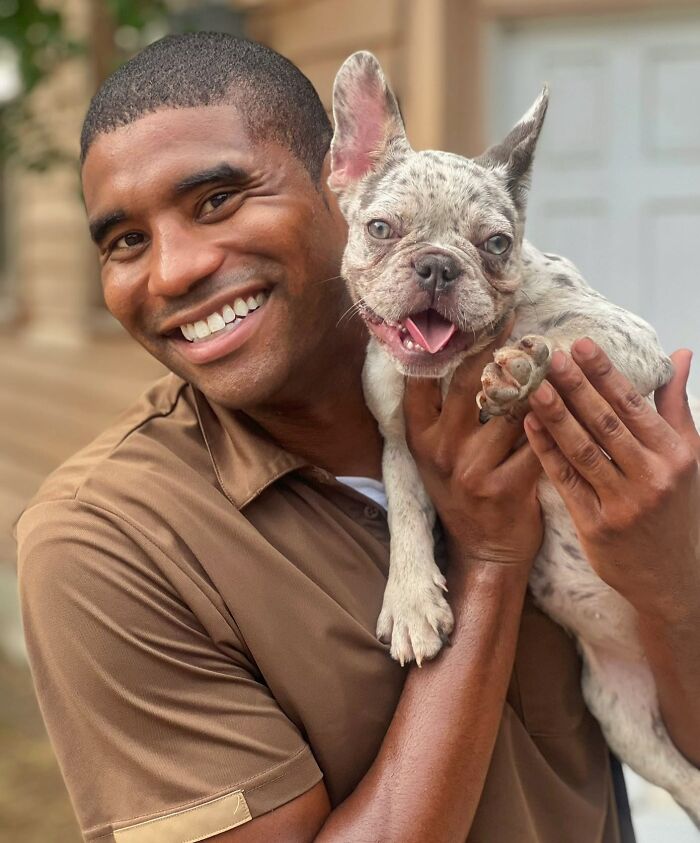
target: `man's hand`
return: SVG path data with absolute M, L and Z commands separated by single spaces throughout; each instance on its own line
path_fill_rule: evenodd
M 526 442 L 517 447 L 518 440 L 523 438 L 522 427 L 502 418 L 493 418 L 484 425 L 480 424 L 476 396 L 481 388 L 480 377 L 485 365 L 492 361 L 494 349 L 502 346 L 510 330 L 510 324 L 493 343 L 479 354 L 465 360 L 455 373 L 443 403 L 439 381 L 423 379 L 409 379 L 406 386 L 404 405 L 408 443 L 428 493 L 435 506 L 446 534 L 450 551 L 451 568 L 457 559 L 478 559 L 485 562 L 531 565 L 542 538 L 542 519 L 536 496 L 536 482 L 541 472 L 540 463 Z
M 629 600 L 639 613 L 639 635 L 656 684 L 661 711 L 671 739 L 692 763 L 700 766 L 700 532 L 700 440 L 684 396 L 690 360 L 689 352 L 675 352 L 676 376 L 656 396 L 658 414 L 614 367 L 600 348 L 586 338 L 572 346 L 573 360 L 559 351 L 554 355 L 549 379 L 556 390 L 546 382 L 531 398 L 532 413 L 527 417 L 524 429 L 548 476 L 565 501 L 590 564 L 607 583 Z
M 700 609 L 700 440 L 683 399 L 688 367 L 687 353 L 677 353 L 678 374 L 659 397 L 659 416 L 592 341 L 585 338 L 572 346 L 573 359 L 562 352 L 555 352 L 549 378 L 531 398 L 532 413 L 526 418 L 526 434 L 545 471 L 567 504 L 589 562 L 603 580 L 626 597 L 640 613 L 672 622 Z

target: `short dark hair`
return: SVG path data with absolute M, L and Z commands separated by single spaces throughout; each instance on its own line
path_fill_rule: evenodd
M 330 120 L 312 84 L 294 64 L 273 50 L 261 44 L 227 34 L 214 32 L 194 32 L 166 37 L 155 42 L 117 69 L 102 85 L 91 101 L 81 132 L 81 165 L 97 135 L 112 131 L 160 109 L 208 106 L 230 104 L 237 107 L 253 140 L 272 141 L 284 146 L 304 164 L 314 180 L 318 181 L 332 135 Z

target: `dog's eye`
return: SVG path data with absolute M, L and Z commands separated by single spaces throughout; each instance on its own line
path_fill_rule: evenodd
M 391 237 L 393 232 L 391 226 L 385 221 L 377 219 L 369 222 L 367 227 L 370 235 L 376 239 L 380 239 L 385 240 Z
M 485 251 L 498 256 L 505 254 L 511 246 L 511 239 L 505 235 L 499 234 L 491 237 L 485 241 L 482 247 Z

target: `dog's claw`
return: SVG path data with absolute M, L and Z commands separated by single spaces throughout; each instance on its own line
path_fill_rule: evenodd
M 420 666 L 423 662 L 436 656 L 452 630 L 454 622 L 452 612 L 443 595 L 442 575 L 436 575 L 423 585 L 425 589 L 411 597 L 388 586 L 384 598 L 384 602 L 377 626 L 377 634 L 380 641 L 389 635 L 391 656 L 403 666 L 413 660 Z

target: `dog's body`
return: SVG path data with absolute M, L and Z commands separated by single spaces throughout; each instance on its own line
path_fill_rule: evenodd
M 414 152 L 408 145 L 396 103 L 373 56 L 362 52 L 349 58 L 337 76 L 334 92 L 335 129 L 331 183 L 350 227 L 343 268 L 354 301 L 372 333 L 364 371 L 365 395 L 384 437 L 383 475 L 389 502 L 389 525 L 392 537 L 389 579 L 376 631 L 400 663 L 434 657 L 452 628 L 452 614 L 443 592 L 445 581 L 433 558 L 432 530 L 435 514 L 406 443 L 402 407 L 405 374 L 441 378 L 444 393 L 460 360 L 488 345 L 511 313 L 516 317 L 511 339 L 484 371 L 480 404 L 490 414 L 515 414 L 544 377 L 554 348 L 569 349 L 572 342 L 585 334 L 597 342 L 644 396 L 668 380 L 672 370 L 651 326 L 590 289 L 570 261 L 541 253 L 523 239 L 524 213 L 531 160 L 547 107 L 546 90 L 505 141 L 474 162 L 443 152 Z M 700 771 L 688 763 L 670 741 L 661 718 L 653 678 L 643 656 L 633 607 L 599 578 L 586 561 L 564 503 L 545 478 L 537 490 L 545 522 L 545 537 L 530 578 L 530 589 L 540 607 L 577 638 L 584 662 L 583 689 L 587 705 L 599 720 L 611 749 L 642 776 L 668 790 L 700 825 Z

